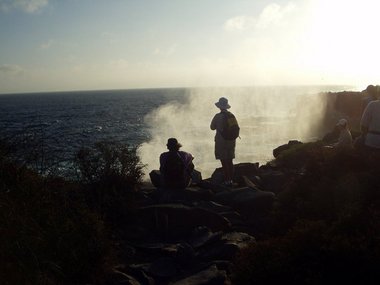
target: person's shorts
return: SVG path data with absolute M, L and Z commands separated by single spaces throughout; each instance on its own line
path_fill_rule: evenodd
M 215 139 L 215 158 L 221 160 L 234 159 L 235 157 L 235 148 L 236 142 L 237 141 L 233 140 Z

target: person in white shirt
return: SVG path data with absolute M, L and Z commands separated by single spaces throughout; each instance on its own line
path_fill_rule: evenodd
M 352 141 L 353 141 L 351 133 L 348 127 L 348 123 L 346 119 L 340 119 L 336 125 L 336 126 L 339 130 L 339 137 L 338 142 L 334 143 L 332 146 L 337 149 L 351 149 L 353 148 Z
M 370 102 L 365 109 L 361 119 L 360 127 L 362 132 L 365 136 L 364 145 L 371 149 L 380 149 L 380 100 L 378 100 L 379 96 L 379 92 L 377 92 L 377 100 Z

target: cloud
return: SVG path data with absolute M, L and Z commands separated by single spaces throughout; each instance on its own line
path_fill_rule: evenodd
M 72 50 L 77 48 L 79 44 L 77 42 L 69 41 L 65 41 L 58 39 L 46 39 L 45 41 L 41 42 L 40 43 L 38 47 L 38 48 L 42 50 L 46 50 L 54 48 L 59 49 L 57 48 L 68 50 Z
M 176 53 L 178 46 L 179 45 L 175 43 L 170 46 L 165 48 L 162 48 L 156 47 L 153 52 L 154 55 L 159 55 L 163 56 L 168 57 Z
M 266 6 L 258 16 L 254 16 L 240 15 L 229 19 L 225 22 L 224 26 L 224 30 L 229 32 L 250 30 L 253 29 L 266 29 L 266 28 L 279 26 L 283 24 L 287 21 L 289 16 L 297 7 L 294 3 L 291 2 L 284 6 L 281 6 L 275 3 L 270 4 Z
M 241 31 L 246 30 L 254 26 L 255 22 L 255 20 L 253 17 L 245 16 L 237 16 L 227 20 L 224 25 L 224 29 L 227 31 Z
M 48 40 L 48 41 L 41 44 L 40 47 L 42 49 L 48 49 L 52 47 L 55 43 L 55 41 L 53 40 Z
M 7 12 L 8 12 L 13 9 L 18 9 L 23 11 L 27 13 L 35 13 L 39 11 L 48 5 L 49 0 L 0 0 L 0 11 Z
M 16 75 L 20 74 L 24 72 L 24 69 L 21 67 L 17 65 L 3 64 L 4 65 L 0 65 L 0 74 L 11 75 Z
M 282 7 L 279 5 L 274 3 L 269 5 L 265 7 L 261 14 L 259 16 L 256 24 L 256 28 L 266 28 L 272 26 L 277 26 L 281 25 L 285 21 L 286 21 L 288 16 L 296 9 L 296 5 L 294 3 L 290 2 L 286 6 Z

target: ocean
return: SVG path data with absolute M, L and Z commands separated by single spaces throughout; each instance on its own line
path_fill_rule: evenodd
M 218 111 L 214 104 L 222 96 L 228 98 L 241 127 L 241 139 L 237 139 L 236 158 L 235 162 L 255 162 L 264 163 L 272 159 L 272 149 L 292 139 L 305 140 L 314 140 L 318 136 L 313 129 L 323 113 L 324 104 L 318 98 L 319 92 L 347 90 L 347 86 L 298 86 L 288 87 L 272 86 L 270 87 L 204 88 L 191 89 L 187 88 L 121 90 L 99 91 L 81 91 L 0 95 L 0 138 L 15 139 L 25 142 L 23 146 L 30 149 L 30 153 L 43 151 L 45 155 L 55 157 L 60 161 L 60 169 L 65 169 L 65 160 L 70 161 L 76 152 L 82 147 L 91 146 L 100 141 L 114 141 L 138 147 L 141 160 L 146 166 L 146 173 L 158 168 L 158 157 L 161 152 L 166 151 L 165 143 L 169 137 L 175 137 L 183 144 L 183 150 L 191 152 L 195 156 L 194 163 L 204 177 L 209 176 L 215 168 L 220 166 L 213 156 L 213 132 L 208 128 L 212 117 Z

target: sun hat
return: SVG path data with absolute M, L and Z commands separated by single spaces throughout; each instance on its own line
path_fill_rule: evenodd
M 218 102 L 215 103 L 216 106 L 221 109 L 229 109 L 231 107 L 228 103 L 228 99 L 224 98 L 226 97 L 221 97 Z
M 178 142 L 176 138 L 169 138 L 167 142 L 167 145 L 168 149 L 178 148 L 178 149 L 183 146 L 179 143 Z
M 347 120 L 345 119 L 340 119 L 336 125 L 337 126 L 341 126 L 346 127 L 347 125 Z

